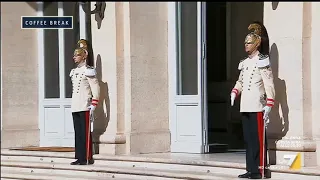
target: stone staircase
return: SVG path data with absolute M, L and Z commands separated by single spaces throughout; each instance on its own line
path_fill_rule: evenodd
M 244 172 L 244 165 L 237 163 L 219 162 L 190 159 L 164 158 L 145 156 L 123 156 L 95 155 L 95 164 L 86 166 L 72 166 L 68 164 L 73 160 L 73 153 L 63 153 L 31 151 L 18 151 L 1 149 L 1 179 L 17 179 L 38 180 L 61 179 L 80 180 L 107 179 L 142 180 L 177 180 L 186 179 L 213 180 L 238 179 L 237 175 Z M 276 172 L 277 170 L 272 174 L 272 179 L 282 179 L 299 180 L 303 179 L 320 180 L 320 170 L 305 170 L 297 172 L 291 172 L 288 170 L 281 170 L 284 172 Z

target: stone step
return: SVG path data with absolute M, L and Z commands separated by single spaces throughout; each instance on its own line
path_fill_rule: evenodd
M 95 160 L 95 166 L 104 166 L 120 168 L 135 169 L 139 168 L 143 169 L 148 168 L 148 169 L 167 170 L 169 169 L 184 172 L 189 172 L 191 171 L 201 173 L 216 172 L 220 172 L 221 168 L 206 166 L 183 165 L 179 164 L 168 164 L 164 163 L 146 162 L 125 161 L 107 160 Z M 69 163 L 74 160 L 72 159 L 67 158 L 45 157 L 22 156 L 8 156 L 2 155 L 1 158 L 1 162 L 30 162 L 37 163 L 42 162 L 40 163 L 59 164 L 64 164 L 69 165 Z M 242 172 L 242 170 L 236 170 L 238 171 L 234 173 Z
M 2 178 L 5 177 L 9 179 L 15 178 L 13 179 L 34 180 L 45 180 L 56 179 L 73 180 L 88 180 L 88 177 L 75 176 L 73 177 L 69 175 L 70 176 L 61 176 L 53 175 L 49 173 L 40 174 L 38 173 L 28 173 L 20 172 L 17 170 L 10 170 L 12 171 L 5 170 L 1 170 L 1 174 Z
M 231 176 L 226 173 L 212 173 L 210 172 L 202 173 L 194 171 L 188 171 L 190 172 L 167 169 L 163 170 L 163 169 L 142 168 L 138 168 L 112 167 L 104 165 L 96 165 L 96 164 L 88 166 L 72 166 L 68 164 L 55 163 L 37 162 L 33 162 L 17 161 L 13 162 L 9 161 L 2 161 L 1 164 L 2 167 L 28 168 L 35 172 L 39 169 L 47 169 L 46 173 L 52 174 L 51 170 L 52 171 L 59 170 L 66 170 L 73 174 L 82 175 L 83 172 L 99 173 L 103 174 L 107 173 L 108 174 L 114 174 L 115 177 L 118 174 L 125 175 L 123 174 L 140 176 L 140 179 L 144 179 L 143 176 L 150 177 L 152 176 L 152 179 L 155 179 L 155 177 L 160 177 L 163 179 L 169 178 L 184 179 L 188 179 L 211 180 L 225 180 L 226 178 L 231 179 L 238 179 Z
M 98 155 L 94 155 L 94 159 L 99 160 L 105 160 L 133 162 L 148 162 L 168 164 L 176 164 L 187 165 L 202 166 L 217 167 L 230 168 L 241 169 L 245 169 L 245 163 L 226 162 L 209 160 L 202 159 L 188 158 L 176 158 L 175 159 L 173 155 L 172 158 L 162 157 L 158 157 L 138 155 L 102 155 L 96 154 Z M 65 158 L 74 159 L 74 153 L 64 152 L 65 153 L 57 152 L 50 152 L 28 151 L 19 151 L 15 150 L 1 149 L 1 155 L 14 156 L 19 155 L 23 156 L 44 157 L 50 157 Z M 307 175 L 320 176 L 320 171 L 319 167 L 315 168 L 303 168 L 300 170 L 291 170 L 286 166 L 274 165 L 269 168 L 274 172 L 296 174 Z
M 66 179 L 75 180 L 77 179 L 82 180 L 86 180 L 90 179 L 99 180 L 111 179 L 118 180 L 148 180 L 151 178 L 147 176 L 130 175 L 124 174 L 100 173 L 102 172 L 88 172 L 84 171 L 76 172 L 68 170 L 54 169 L 28 168 L 6 167 L 1 167 L 1 176 L 3 177 L 21 179 L 26 179 L 31 180 L 38 179 L 42 179 L 46 180 L 51 179 Z M 180 179 L 168 178 L 162 178 L 154 177 L 151 179 L 160 180 L 178 180 Z
M 138 156 L 119 156 L 97 155 L 93 156 L 96 160 L 94 165 L 90 166 L 72 166 L 68 164 L 73 161 L 74 153 L 33 152 L 31 151 L 15 151 L 1 150 L 1 157 L 2 165 L 17 167 L 24 163 L 25 168 L 42 169 L 55 167 L 55 171 L 59 167 L 58 169 L 80 172 L 87 171 L 118 174 L 129 173 L 138 176 L 145 176 L 149 177 L 152 176 L 152 180 L 157 177 L 178 178 L 182 179 L 186 178 L 205 179 L 236 179 L 237 175 L 244 172 L 244 165 L 237 163 L 220 162 L 190 159 L 181 159 Z M 290 174 L 278 173 L 272 172 L 272 179 L 281 179 L 289 177 L 293 180 L 296 179 L 319 179 L 320 172 L 317 169 L 311 170 L 302 169 L 300 172 L 287 170 L 283 172 L 291 172 Z M 307 174 L 310 176 L 296 174 L 301 173 Z M 79 169 L 86 167 L 88 170 Z M 26 166 L 31 164 L 33 167 Z M 75 169 L 69 169 L 71 168 L 77 168 Z
M 212 172 L 219 172 L 217 173 L 213 173 L 209 172 L 205 173 L 200 173 L 193 170 L 188 171 L 188 173 L 184 171 L 173 170 L 171 169 L 176 169 L 176 165 L 171 164 L 171 168 L 167 169 L 152 169 L 148 167 L 140 168 L 134 167 L 136 168 L 117 168 L 99 165 L 99 168 L 89 168 L 87 167 L 97 166 L 96 164 L 91 166 L 72 166 L 64 163 L 62 167 L 61 164 L 56 162 L 43 162 L 39 163 L 31 162 L 21 162 L 17 161 L 13 162 L 2 161 L 2 166 L 1 173 L 4 173 L 8 175 L 8 171 L 13 170 L 9 168 L 15 168 L 15 170 L 21 172 L 26 173 L 30 179 L 34 178 L 38 180 L 37 175 L 43 176 L 43 179 L 47 179 L 48 175 L 53 176 L 57 179 L 57 177 L 65 177 L 69 174 L 76 174 L 81 177 L 87 177 L 87 179 L 100 179 L 99 177 L 103 177 L 102 179 L 109 178 L 142 180 L 147 179 L 157 180 L 182 179 L 214 179 L 218 180 L 231 179 L 239 179 L 235 177 L 239 174 L 243 172 L 243 171 L 239 169 L 215 168 L 210 169 L 216 169 Z M 313 180 L 317 180 L 320 178 L 316 176 L 307 176 L 303 175 L 291 174 L 273 173 L 273 180 L 281 180 L 289 178 L 292 180 L 299 180 L 304 179 Z M 2 176 L 5 177 L 20 177 L 19 173 L 14 173 L 13 172 L 14 176 Z M 132 169 L 139 170 L 134 172 Z M 139 167 L 139 162 L 136 162 L 138 165 Z

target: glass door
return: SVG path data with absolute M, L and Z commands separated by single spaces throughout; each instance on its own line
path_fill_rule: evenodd
M 200 153 L 204 153 L 206 150 L 206 125 L 204 106 L 205 106 L 204 99 L 205 95 L 203 90 L 204 76 L 203 69 L 205 65 L 203 57 L 204 57 L 203 35 L 202 27 L 203 25 L 202 6 L 202 2 L 169 2 L 168 8 L 169 12 L 169 29 L 168 33 L 169 40 L 168 44 L 169 70 L 169 94 L 171 142 L 171 152 Z
M 73 52 L 80 37 L 80 32 L 82 31 L 79 25 L 86 21 L 82 18 L 79 18 L 79 12 L 78 3 L 72 2 L 44 2 L 39 4 L 39 16 L 73 16 L 73 29 L 38 29 L 39 53 L 39 112 L 40 146 L 53 146 L 74 147 L 74 137 L 73 122 L 71 112 L 71 103 L 72 87 L 69 75 L 70 71 L 74 66 L 73 57 Z

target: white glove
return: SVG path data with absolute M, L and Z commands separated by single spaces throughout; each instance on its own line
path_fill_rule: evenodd
M 269 106 L 265 106 L 263 109 L 264 113 L 263 118 L 267 124 L 268 122 L 266 121 L 269 121 L 269 116 L 268 116 L 271 110 L 271 107 Z
M 236 95 L 233 91 L 230 96 L 231 96 L 231 106 L 235 105 L 234 104 L 234 101 L 236 97 Z
M 94 111 L 96 107 L 97 106 L 91 105 L 87 108 L 90 110 L 90 114 L 93 114 Z
M 89 114 L 90 122 L 92 122 L 94 121 L 93 113 L 96 107 L 97 106 L 91 105 L 87 108 L 90 110 L 90 116 Z

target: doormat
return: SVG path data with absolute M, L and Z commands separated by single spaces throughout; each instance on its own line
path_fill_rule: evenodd
M 12 148 L 9 150 L 14 150 L 29 151 L 38 151 L 53 152 L 74 152 L 74 148 L 72 147 L 24 147 L 20 148 Z

